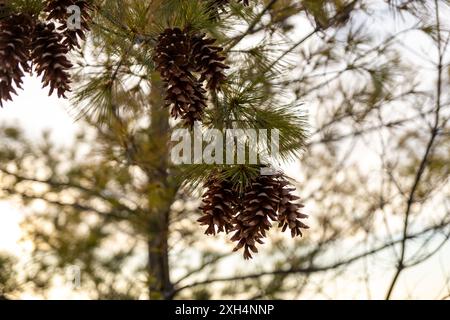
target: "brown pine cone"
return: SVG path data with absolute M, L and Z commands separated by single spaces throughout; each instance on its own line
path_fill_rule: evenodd
M 226 12 L 226 7 L 229 3 L 229 0 L 204 0 L 207 2 L 206 7 L 206 12 L 208 13 L 211 20 L 218 20 L 221 12 Z
M 50 86 L 49 96 L 56 90 L 59 97 L 66 97 L 65 93 L 70 90 L 70 76 L 68 72 L 72 65 L 67 58 L 68 48 L 61 43 L 62 37 L 55 29 L 54 23 L 45 23 L 41 22 L 36 25 L 34 32 L 34 37 L 32 43 L 32 47 L 33 49 L 31 55 L 38 76 L 43 75 L 42 81 L 43 83 L 43 87 Z
M 28 63 L 29 57 L 29 51 L 31 39 L 30 37 L 32 28 L 32 19 L 27 14 L 13 14 L 0 20 L 0 106 L 3 106 L 2 101 L 12 100 L 11 94 L 17 94 L 14 85 L 21 90 L 22 80 L 25 72 L 30 72 L 30 67 Z
M 238 241 L 238 245 L 234 248 L 234 252 L 244 247 L 244 259 L 252 259 L 252 253 L 257 253 L 256 243 L 264 244 L 262 239 L 266 237 L 266 233 L 272 226 L 272 221 L 277 221 L 277 209 L 280 201 L 279 196 L 279 192 L 280 186 L 276 176 L 259 176 L 249 186 L 244 195 L 242 205 L 243 211 L 238 214 L 233 221 L 236 231 L 231 240 Z
M 207 192 L 203 195 L 203 204 L 200 208 L 203 212 L 203 216 L 198 221 L 202 225 L 208 225 L 205 234 L 214 235 L 221 232 L 230 232 L 233 228 L 232 220 L 235 214 L 236 203 L 238 200 L 238 194 L 232 187 L 231 183 L 227 180 L 220 179 L 216 177 L 213 177 L 207 182 L 206 187 L 208 188 Z
M 223 83 L 226 78 L 223 70 L 230 68 L 223 63 L 225 57 L 220 54 L 223 50 L 223 48 L 213 45 L 217 40 L 205 38 L 205 34 L 193 35 L 192 42 L 193 62 L 195 67 L 195 71 L 201 74 L 200 82 L 207 81 L 207 88 L 214 91 Z
M 206 93 L 201 84 L 191 72 L 191 39 L 188 33 L 178 28 L 169 29 L 168 28 L 158 37 L 158 43 L 155 51 L 154 60 L 156 64 L 156 68 L 167 85 L 167 94 L 166 99 L 167 105 L 172 105 L 171 115 L 175 118 L 181 117 L 184 121 L 185 125 L 193 127 L 195 121 L 200 120 L 206 106 Z
M 85 40 L 85 33 L 90 30 L 89 28 L 89 24 L 91 20 L 91 14 L 92 8 L 88 1 L 84 0 L 46 0 L 44 11 L 48 13 L 47 20 L 55 20 L 61 24 L 61 25 L 58 29 L 64 36 L 63 44 L 67 46 L 71 50 L 75 48 L 75 47 L 80 48 L 79 40 Z M 67 13 L 67 8 L 73 5 L 80 7 L 80 29 L 70 30 L 67 23 L 71 13 Z
M 288 186 L 290 185 L 285 178 L 281 176 L 279 191 L 280 201 L 278 209 L 278 219 L 279 223 L 278 227 L 283 229 L 282 230 L 284 233 L 288 227 L 291 231 L 291 235 L 293 238 L 297 236 L 302 236 L 301 229 L 308 229 L 309 227 L 299 220 L 309 217 L 299 211 L 304 206 L 294 202 L 300 199 L 291 193 L 296 189 Z
M 200 121 L 202 117 L 204 110 L 206 107 L 206 99 L 204 95 L 206 92 L 201 85 L 192 75 L 181 73 L 179 77 L 173 76 L 167 83 L 167 87 L 166 106 L 172 106 L 171 112 L 171 116 L 175 119 L 179 118 L 183 119 L 185 126 L 192 127 L 196 121 Z

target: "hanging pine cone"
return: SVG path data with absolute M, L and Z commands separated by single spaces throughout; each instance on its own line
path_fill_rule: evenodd
M 303 205 L 294 203 L 298 198 L 291 193 L 296 189 L 289 187 L 289 183 L 286 178 L 281 172 L 275 175 L 259 176 L 249 185 L 244 194 L 242 202 L 235 205 L 238 213 L 233 220 L 233 228 L 236 232 L 230 240 L 239 242 L 233 251 L 244 248 L 244 259 L 252 259 L 252 252 L 257 254 L 258 250 L 256 244 L 263 244 L 263 240 L 266 236 L 266 232 L 272 227 L 272 221 L 279 221 L 279 226 L 283 232 L 289 227 L 293 237 L 302 235 L 301 230 L 309 227 L 299 220 L 308 217 L 298 211 Z
M 225 57 L 220 54 L 223 50 L 223 48 L 213 45 L 217 40 L 205 38 L 206 34 L 200 34 L 198 35 L 194 35 L 192 39 L 192 48 L 195 71 L 201 74 L 200 82 L 207 81 L 207 89 L 215 91 L 226 78 L 223 70 L 230 68 L 223 63 Z
M 156 68 L 160 73 L 164 80 L 168 80 L 174 76 L 178 76 L 189 71 L 190 57 L 190 50 L 189 35 L 185 32 L 178 28 L 169 28 L 159 35 L 157 45 L 155 49 L 156 53 L 154 59 L 156 63 Z
M 158 37 L 158 43 L 155 50 L 154 60 L 156 64 L 156 69 L 160 72 L 161 76 L 168 86 L 166 101 L 167 105 L 172 105 L 171 115 L 175 118 L 181 117 L 187 126 L 193 126 L 194 122 L 200 120 L 206 106 L 205 90 L 203 89 L 201 84 L 191 72 L 191 53 L 190 38 L 189 34 L 177 28 L 167 29 Z
M 244 259 L 252 259 L 252 253 L 257 253 L 256 243 L 264 244 L 262 239 L 266 237 L 266 233 L 272 226 L 272 221 L 277 221 L 277 209 L 280 201 L 279 194 L 280 186 L 276 176 L 259 176 L 249 186 L 244 195 L 242 205 L 243 211 L 238 214 L 233 221 L 236 232 L 230 240 L 239 242 L 234 249 L 234 252 L 244 247 Z
M 56 32 L 54 23 L 45 23 L 41 22 L 36 25 L 34 33 L 34 38 L 32 44 L 33 48 L 31 56 L 39 77 L 43 73 L 42 83 L 43 81 L 43 87 L 50 86 L 49 96 L 56 90 L 59 97 L 65 97 L 65 93 L 70 90 L 70 77 L 68 71 L 72 66 L 66 56 L 68 52 L 68 48 L 61 43 L 62 37 L 58 32 Z
M 305 229 L 310 228 L 300 220 L 309 217 L 299 211 L 304 205 L 294 202 L 301 199 L 291 193 L 296 189 L 289 186 L 289 182 L 281 175 L 279 185 L 279 193 L 280 201 L 278 209 L 278 219 L 279 223 L 278 227 L 283 229 L 282 230 L 284 233 L 288 227 L 291 231 L 291 235 L 293 238 L 297 236 L 302 236 L 301 229 Z
M 230 232 L 233 228 L 232 220 L 234 216 L 238 198 L 238 193 L 233 188 L 230 181 L 213 177 L 207 182 L 206 186 L 208 190 L 203 196 L 203 204 L 200 208 L 203 212 L 203 216 L 198 221 L 202 225 L 208 225 L 205 234 L 214 235 L 220 232 Z
M 62 25 L 57 30 L 62 33 L 64 37 L 63 44 L 67 46 L 71 50 L 75 48 L 75 47 L 80 48 L 79 40 L 85 40 L 85 34 L 89 29 L 89 24 L 91 20 L 91 15 L 92 8 L 88 1 L 82 0 L 46 0 L 44 11 L 48 13 L 47 20 L 54 20 L 60 23 Z M 71 14 L 67 12 L 67 8 L 74 5 L 80 9 L 80 28 L 72 30 L 68 28 L 68 20 Z
M 206 92 L 203 88 L 202 82 L 207 81 L 207 87 L 212 90 L 216 90 L 225 79 L 223 71 L 227 66 L 221 62 L 226 59 L 220 55 L 222 48 L 212 45 L 216 40 L 205 38 L 204 34 L 196 35 L 192 35 L 185 30 L 183 32 L 180 28 L 167 29 L 159 36 L 153 59 L 156 64 L 156 68 L 167 85 L 168 86 L 166 99 L 167 105 L 172 105 L 171 115 L 176 118 L 181 117 L 184 121 L 185 125 L 192 127 L 195 121 L 200 121 L 206 107 Z M 198 80 L 194 73 L 199 73 L 200 77 Z
M 12 100 L 11 94 L 17 94 L 14 88 L 14 83 L 17 88 L 21 89 L 22 79 L 25 72 L 30 72 L 30 67 L 28 63 L 29 57 L 30 37 L 32 26 L 32 20 L 27 14 L 14 14 L 0 20 L 0 106 L 3 106 L 2 101 Z

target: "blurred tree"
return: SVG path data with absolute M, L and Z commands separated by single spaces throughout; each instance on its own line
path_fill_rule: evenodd
M 17 293 L 19 286 L 17 279 L 17 273 L 15 267 L 15 259 L 10 255 L 4 253 L 0 253 L 0 300 L 8 299 L 11 294 Z
M 233 1 L 99 1 L 99 10 L 93 20 L 91 36 L 77 56 L 74 99 L 85 129 L 71 149 L 55 147 L 47 132 L 40 142 L 30 141 L 17 129 L 5 125 L 0 134 L 0 198 L 21 202 L 28 214 L 22 226 L 33 243 L 33 267 L 28 276 L 36 291 L 45 294 L 60 270 L 69 265 L 78 265 L 82 272 L 82 291 L 94 298 L 243 298 L 330 297 L 331 282 L 349 278 L 367 288 L 367 297 L 372 298 L 373 280 L 381 270 L 394 272 L 385 289 L 385 298 L 392 298 L 401 275 L 444 249 L 450 236 L 450 217 L 448 207 L 449 140 L 448 135 L 449 35 L 448 22 L 442 18 L 449 13 L 448 1 L 297 1 L 291 0 L 251 1 L 248 7 Z M 304 119 L 296 106 L 304 102 L 309 112 L 312 130 L 307 152 L 300 169 L 301 194 L 305 202 L 312 229 L 302 242 L 291 241 L 276 233 L 254 261 L 241 264 L 222 238 L 207 238 L 197 226 L 199 188 L 213 168 L 204 165 L 179 167 L 169 163 L 170 133 L 178 125 L 169 120 L 169 110 L 163 107 L 164 88 L 153 64 L 154 49 L 158 35 L 167 26 L 185 26 L 204 31 L 218 40 L 228 56 L 228 80 L 221 94 L 212 94 L 203 121 L 205 126 L 221 128 L 231 122 L 238 127 L 281 128 L 284 160 L 298 156 L 304 141 Z M 248 168 L 228 168 L 230 174 L 242 183 Z M 410 45 L 418 38 L 430 49 L 425 55 Z

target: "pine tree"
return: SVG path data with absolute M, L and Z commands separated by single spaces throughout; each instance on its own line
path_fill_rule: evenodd
M 72 92 L 67 94 L 77 105 L 83 129 L 74 147 L 56 148 L 47 134 L 39 144 L 12 126 L 0 128 L 0 197 L 27 206 L 24 232 L 33 245 L 31 267 L 20 271 L 27 274 L 26 287 L 45 296 L 51 289 L 52 280 L 63 274 L 68 264 L 81 267 L 83 292 L 96 299 L 179 298 L 298 298 L 334 285 L 360 277 L 362 289 L 374 273 L 352 266 L 347 273 L 345 267 L 355 262 L 368 262 L 372 271 L 380 261 L 384 272 L 389 263 L 395 275 L 386 298 L 390 297 L 400 273 L 434 255 L 445 243 L 449 222 L 443 198 L 448 174 L 448 123 L 446 119 L 445 67 L 448 63 L 448 51 L 442 43 L 449 36 L 444 17 L 444 1 L 294 0 L 202 0 L 108 1 L 89 1 L 93 9 L 85 43 L 80 36 L 71 54 Z M 300 110 L 308 109 L 314 130 L 301 169 L 302 183 L 295 194 L 291 185 L 299 186 L 282 174 L 262 177 L 258 165 L 173 165 L 170 161 L 171 132 L 184 124 L 192 103 L 182 102 L 174 120 L 163 98 L 177 102 L 179 91 L 171 93 L 163 69 L 175 70 L 168 59 L 159 66 L 156 57 L 159 36 L 167 29 L 188 30 L 192 50 L 196 37 L 205 40 L 207 63 L 193 63 L 183 70 L 202 93 L 206 105 L 191 113 L 186 127 L 199 118 L 201 129 L 280 129 L 280 156 L 273 163 L 298 157 L 304 148 L 306 121 Z M 1 29 L 2 100 L 18 88 L 15 82 L 29 65 L 15 56 L 17 39 L 10 34 L 23 34 L 24 23 Z M 69 38 L 56 18 L 48 19 L 47 0 L 0 0 L 8 5 L 0 13 L 1 24 L 14 14 L 29 14 L 33 25 L 54 23 L 62 41 Z M 430 55 L 423 65 L 402 54 L 407 35 L 416 35 L 419 30 L 444 56 Z M 356 154 L 361 144 L 380 155 L 377 180 L 366 169 L 366 156 Z M 413 26 L 392 35 L 386 14 L 408 14 L 408 22 L 415 20 Z M 302 240 L 290 240 L 274 231 L 275 227 L 299 237 L 305 228 L 305 212 L 314 218 L 314 228 Z M 408 252 L 419 244 L 421 254 L 392 255 L 381 261 L 396 245 Z M 395 222 L 388 238 L 376 222 L 383 217 Z M 255 257 L 254 261 L 243 261 L 231 251 L 234 245 L 246 258 Z M 309 206 L 303 213 L 297 194 L 305 195 Z M 431 77 L 414 77 L 431 71 L 437 80 L 431 84 Z M 207 88 L 211 79 L 219 79 L 217 88 Z M 423 102 L 424 93 L 433 98 L 430 104 Z M 391 121 L 390 116 L 398 105 L 401 109 Z M 25 52 L 30 63 L 32 48 Z M 432 71 L 428 59 L 436 60 Z M 336 297 L 348 297 L 338 290 Z
M 178 28 L 168 29 L 164 31 L 158 38 L 158 42 L 154 59 L 156 63 L 156 69 L 159 71 L 167 86 L 167 95 L 166 100 L 168 105 L 173 105 L 171 113 L 176 120 L 179 116 L 183 119 L 186 125 L 192 127 L 196 121 L 201 120 L 206 104 L 206 100 L 205 91 L 202 86 L 201 81 L 194 76 L 191 71 L 195 67 L 192 63 L 192 39 L 187 30 L 182 31 Z
M 213 176 L 205 184 L 207 190 L 203 196 L 203 204 L 200 208 L 203 212 L 203 216 L 197 220 L 202 225 L 207 225 L 208 227 L 205 234 L 214 235 L 218 232 L 229 232 L 234 228 L 233 221 L 239 202 L 239 195 L 233 187 L 230 181 L 226 179 L 221 180 L 219 177 Z
M 234 232 L 230 239 L 237 242 L 235 250 L 244 249 L 244 258 L 248 259 L 257 251 L 256 244 L 262 243 L 273 223 L 278 221 L 283 229 L 289 227 L 293 235 L 301 235 L 300 229 L 307 228 L 300 220 L 306 217 L 298 212 L 300 205 L 293 203 L 296 199 L 282 183 L 283 175 L 268 176 L 260 175 L 261 166 L 248 163 L 220 167 L 200 164 L 186 167 L 172 166 L 169 161 L 170 131 L 180 124 L 191 129 L 197 121 L 204 129 L 279 129 L 281 134 L 280 155 L 282 159 L 296 158 L 302 151 L 306 142 L 305 116 L 297 109 L 297 102 L 287 103 L 283 95 L 272 81 L 282 73 L 283 58 L 264 56 L 265 47 L 242 54 L 231 50 L 239 41 L 225 33 L 235 23 L 233 10 L 241 10 L 248 20 L 254 15 L 249 1 L 187 1 L 179 0 L 157 1 L 144 4 L 132 3 L 126 11 L 122 1 L 89 3 L 85 1 L 48 0 L 31 10 L 30 46 L 16 65 L 31 63 L 46 86 L 63 98 L 68 91 L 74 91 L 73 99 L 85 120 L 98 128 L 98 134 L 108 140 L 108 161 L 120 161 L 121 165 L 134 166 L 140 169 L 148 182 L 141 191 L 149 202 L 144 210 L 139 210 L 132 224 L 133 229 L 146 237 L 148 248 L 149 291 L 151 298 L 169 298 L 175 294 L 169 271 L 169 226 L 171 207 L 179 195 L 189 188 L 195 193 L 205 188 L 199 224 L 206 226 L 206 235 Z M 66 55 L 75 48 L 86 49 L 84 40 L 88 32 L 93 45 L 91 54 L 97 67 L 92 71 L 87 60 L 74 68 Z M 64 22 L 68 18 L 66 8 L 72 4 L 79 5 L 82 10 L 81 30 L 68 30 Z M 72 85 L 69 73 L 76 72 L 77 85 Z M 138 123 L 149 123 L 146 129 L 139 128 Z M 269 48 L 278 44 L 269 42 L 265 45 Z M 216 10 L 212 19 L 211 11 L 212 5 Z

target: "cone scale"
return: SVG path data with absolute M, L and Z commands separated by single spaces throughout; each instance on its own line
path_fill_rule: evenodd
M 237 243 L 233 251 L 243 250 L 243 259 L 251 259 L 258 251 L 257 244 L 263 244 L 268 232 L 276 222 L 283 232 L 289 229 L 292 237 L 302 236 L 302 229 L 308 229 L 307 225 L 301 221 L 308 217 L 299 210 L 304 206 L 298 203 L 299 198 L 292 193 L 296 188 L 292 188 L 284 175 L 280 173 L 275 175 L 261 175 L 252 180 L 242 193 L 236 192 L 229 180 L 220 180 L 215 177 L 210 178 L 205 186 L 207 190 L 203 196 L 203 204 L 200 208 L 204 214 L 198 221 L 202 225 L 207 225 L 206 234 L 213 235 L 220 232 L 235 232 L 230 239 Z

